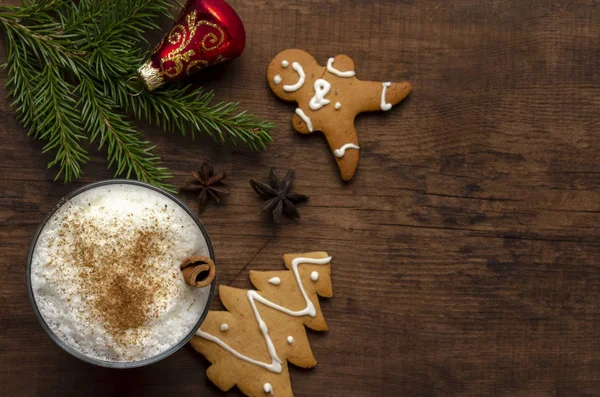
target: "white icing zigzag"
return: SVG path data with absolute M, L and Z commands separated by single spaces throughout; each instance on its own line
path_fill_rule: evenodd
M 321 259 L 317 259 L 300 257 L 292 260 L 292 269 L 296 278 L 298 285 L 306 303 L 306 307 L 299 311 L 293 311 L 272 302 L 260 295 L 254 290 L 248 290 L 247 296 L 250 302 L 253 312 L 265 341 L 271 359 L 271 363 L 267 363 L 255 360 L 238 352 L 220 339 L 199 329 L 195 334 L 201 337 L 217 344 L 236 357 L 240 359 L 268 370 L 275 373 L 282 373 L 282 361 L 278 356 L 274 345 L 268 334 L 268 329 L 266 324 L 262 319 L 256 305 L 256 301 L 291 316 L 297 317 L 309 315 L 312 317 L 316 317 L 316 308 L 306 293 L 298 271 L 298 265 L 303 263 L 324 265 L 330 263 L 332 257 L 328 257 Z

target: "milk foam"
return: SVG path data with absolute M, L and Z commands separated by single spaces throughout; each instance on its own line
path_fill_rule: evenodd
M 209 256 L 208 246 L 201 231 L 187 212 L 169 198 L 149 188 L 127 184 L 113 184 L 90 189 L 76 196 L 60 207 L 44 227 L 36 243 L 31 265 L 31 284 L 36 304 L 45 322 L 57 336 L 77 351 L 94 358 L 109 361 L 137 361 L 153 357 L 180 342 L 192 329 L 205 309 L 211 287 L 197 288 L 187 285 L 179 268 L 180 262 L 192 255 Z M 151 270 L 164 286 L 155 297 L 153 311 L 158 314 L 137 329 L 126 331 L 137 335 L 136 343 L 122 344 L 100 319 L 88 316 L 88 309 L 94 297 L 82 292 L 81 263 L 77 263 L 68 246 L 77 238 L 68 226 L 69 220 L 84 219 L 101 228 L 110 237 L 91 242 L 99 250 L 112 249 L 118 241 L 126 239 L 149 224 L 151 217 L 154 225 L 158 225 L 165 238 L 158 247 L 164 251 Z M 103 263 L 94 266 L 114 266 L 118 270 L 118 264 Z

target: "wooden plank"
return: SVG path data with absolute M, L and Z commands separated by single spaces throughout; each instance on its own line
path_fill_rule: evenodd
M 192 77 L 192 83 L 216 89 L 218 100 L 239 100 L 243 108 L 278 123 L 269 152 L 257 154 L 200 138 L 194 142 L 141 125 L 176 176 L 174 182 L 181 185 L 203 157 L 230 173 L 231 196 L 221 205 L 210 204 L 202 216 L 217 252 L 220 283 L 249 289 L 248 270 L 280 269 L 282 253 L 326 249 L 333 257 L 334 297 L 321 303 L 331 331 L 308 334 L 319 365 L 310 371 L 291 368 L 294 395 L 363 396 L 549 396 L 589 396 L 600 391 L 600 104 L 600 3 L 584 0 L 406 1 L 230 0 L 246 24 L 248 43 L 242 58 Z M 54 171 L 45 169 L 52 156 L 41 153 L 42 144 L 27 137 L 4 93 L 0 100 L 0 271 L 0 378 L 5 395 L 153 395 L 236 396 L 239 392 L 220 393 L 203 375 L 209 363 L 188 346 L 158 364 L 128 372 L 99 368 L 82 363 L 60 350 L 41 330 L 26 299 L 24 265 L 29 241 L 39 221 L 61 196 L 83 183 L 112 177 L 102 154 L 93 152 L 83 180 L 69 185 L 53 182 Z M 329 56 L 344 52 L 354 59 L 360 79 L 410 81 L 415 89 L 408 100 L 389 113 L 361 116 L 356 122 L 363 155 L 356 175 L 349 184 L 342 183 L 322 135 L 301 136 L 291 129 L 292 105 L 277 100 L 266 84 L 265 70 L 272 56 L 282 50 L 295 47 L 310 51 L 322 65 Z M 259 213 L 260 201 L 248 184 L 249 177 L 266 179 L 269 166 L 296 169 L 295 191 L 310 195 L 310 201 L 299 207 L 302 219 L 273 226 Z M 6 73 L 0 73 L 0 84 L 5 85 Z M 3 42 L 0 63 L 6 60 Z

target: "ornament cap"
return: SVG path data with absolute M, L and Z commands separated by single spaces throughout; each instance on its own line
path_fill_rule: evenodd
M 152 91 L 161 86 L 164 82 L 161 71 L 157 68 L 152 65 L 152 60 L 148 59 L 142 66 L 138 68 L 137 73 L 138 76 L 148 91 Z

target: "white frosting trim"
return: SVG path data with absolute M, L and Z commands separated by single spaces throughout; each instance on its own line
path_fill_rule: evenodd
M 334 150 L 334 155 L 339 158 L 343 157 L 345 155 L 345 151 L 348 149 L 354 149 L 358 150 L 361 148 L 360 147 L 352 143 L 348 143 L 339 148 Z
M 292 65 L 292 69 L 298 73 L 299 77 L 298 81 L 295 84 L 291 85 L 284 85 L 283 88 L 286 92 L 292 92 L 296 91 L 302 87 L 305 81 L 306 76 L 304 71 L 301 65 L 297 62 L 293 62 Z
M 274 395 L 274 391 L 272 385 L 270 383 L 266 383 L 263 385 L 263 389 L 265 393 L 271 393 L 269 394 Z
M 334 58 L 329 58 L 327 64 L 327 71 L 340 77 L 352 77 L 355 75 L 355 71 L 345 71 L 343 72 L 338 70 L 333 67 Z
M 309 131 L 310 132 L 314 131 L 313 130 L 313 127 L 311 119 L 299 108 L 297 108 L 295 112 L 306 124 Z
M 391 82 L 385 82 L 383 83 L 382 84 L 383 88 L 381 96 L 381 102 L 380 107 L 382 111 L 387 111 L 391 109 L 393 105 L 391 103 L 387 103 L 385 98 L 386 94 L 387 87 L 391 86 Z
M 310 109 L 314 111 L 318 110 L 324 106 L 330 103 L 330 100 L 324 98 L 329 92 L 331 88 L 331 84 L 327 80 L 323 79 L 317 79 L 314 84 L 315 95 L 310 99 L 309 104 Z
M 293 311 L 272 302 L 265 298 L 256 291 L 252 290 L 247 290 L 247 297 L 253 310 L 254 315 L 265 340 L 269 354 L 271 358 L 271 363 L 267 363 L 255 360 L 238 352 L 220 339 L 199 329 L 195 334 L 201 337 L 217 344 L 237 358 L 266 369 L 272 372 L 281 373 L 283 368 L 281 359 L 278 356 L 274 345 L 268 333 L 268 329 L 266 324 L 261 317 L 256 305 L 256 301 L 277 310 L 294 317 L 307 316 L 316 317 L 316 308 L 308 296 L 302 283 L 298 270 L 298 264 L 313 264 L 324 265 L 330 263 L 331 257 L 317 259 L 300 257 L 293 260 L 291 266 L 301 293 L 306 303 L 306 307 L 298 311 Z

